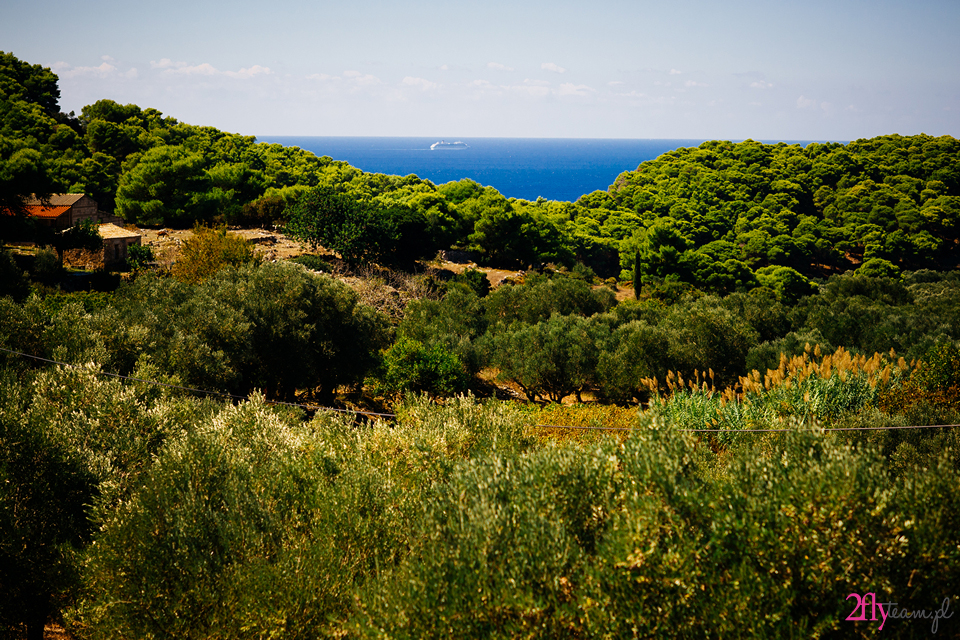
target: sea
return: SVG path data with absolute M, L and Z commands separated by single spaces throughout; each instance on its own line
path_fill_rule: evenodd
M 412 174 L 437 184 L 469 178 L 485 186 L 491 186 L 507 197 L 534 201 L 539 197 L 557 201 L 574 201 L 582 195 L 607 189 L 622 172 L 636 169 L 640 163 L 681 147 L 699 146 L 704 139 L 616 139 L 528 138 L 344 137 L 257 136 L 258 141 L 299 147 L 318 155 L 344 161 L 364 171 L 406 176 Z M 432 150 L 431 146 L 440 141 L 465 144 Z M 787 141 L 805 146 L 810 141 Z

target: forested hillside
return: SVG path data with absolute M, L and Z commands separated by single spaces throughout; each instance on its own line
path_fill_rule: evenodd
M 870 275 L 896 275 L 900 269 L 936 268 L 951 269 L 958 265 L 957 236 L 960 226 L 960 141 L 953 138 L 892 135 L 845 144 L 812 144 L 804 148 L 782 144 L 707 142 L 697 148 L 675 150 L 620 176 L 607 195 L 595 198 L 599 210 L 630 210 L 640 215 L 642 227 L 636 237 L 643 277 L 676 277 L 699 286 L 722 288 L 741 286 L 751 279 L 744 266 L 751 268 L 761 283 L 774 273 L 773 266 L 792 267 L 810 278 L 857 268 Z
M 438 186 L 418 178 L 368 174 L 340 162 L 295 148 L 257 143 L 254 138 L 181 123 L 152 109 L 103 100 L 83 108 L 79 116 L 59 113 L 57 79 L 49 69 L 31 66 L 6 53 L 0 57 L 3 99 L 0 135 L 0 192 L 6 204 L 29 192 L 83 192 L 134 224 L 190 227 L 196 222 L 244 225 L 292 222 L 292 230 L 355 259 L 405 264 L 451 246 L 477 251 L 483 263 L 511 268 L 550 263 L 571 265 L 580 261 L 604 277 L 641 280 L 674 279 L 720 294 L 759 286 L 795 287 L 809 279 L 859 268 L 864 275 L 895 276 L 902 270 L 954 268 L 958 262 L 957 235 L 960 223 L 960 141 L 950 137 L 892 135 L 844 144 L 831 143 L 800 146 L 715 142 L 671 152 L 621 175 L 608 191 L 586 194 L 574 203 L 506 199 L 493 189 L 466 180 Z

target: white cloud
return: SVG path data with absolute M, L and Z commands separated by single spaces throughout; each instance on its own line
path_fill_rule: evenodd
M 403 85 L 415 87 L 425 91 L 434 89 L 438 86 L 437 83 L 427 80 L 423 78 L 406 76 L 402 81 Z
M 536 97 L 542 97 L 550 94 L 551 90 L 549 86 L 549 82 L 538 80 L 525 79 L 522 85 L 503 86 L 502 88 L 518 93 Z
M 258 63 L 247 69 L 240 69 L 240 71 L 227 71 L 223 74 L 231 78 L 251 78 L 255 76 L 267 76 L 273 73 L 270 69 L 270 67 L 261 67 Z
M 621 81 L 609 81 L 611 82 L 607 82 L 608 86 L 615 86 L 627 84 L 625 82 Z
M 182 63 L 172 68 L 165 69 L 164 73 L 173 73 L 187 75 L 196 75 L 211 76 L 218 75 L 220 72 L 209 63 L 202 63 L 198 65 L 182 65 Z
M 758 89 L 766 89 L 774 87 L 774 85 L 764 80 L 755 81 L 751 83 L 748 87 Z
M 548 71 L 559 73 L 565 73 L 566 69 L 552 62 L 546 62 L 541 64 L 541 68 Z
M 702 83 L 690 80 L 689 80 L 683 84 L 687 87 L 704 87 L 708 86 L 706 83 Z
M 337 76 L 333 76 L 326 74 L 318 74 L 317 73 L 306 76 L 306 78 L 311 80 L 326 81 L 339 81 L 342 79 Z
M 671 75 L 680 75 L 682 72 L 674 68 L 672 68 L 669 73 Z
M 161 70 L 166 75 L 202 76 L 209 77 L 222 76 L 239 79 L 248 79 L 256 76 L 269 75 L 273 73 L 270 68 L 260 65 L 253 65 L 247 68 L 242 68 L 237 71 L 221 71 L 209 63 L 203 63 L 196 65 L 189 65 L 184 62 L 174 62 L 168 58 L 162 58 L 160 61 L 150 61 L 151 68 Z
M 503 71 L 514 71 L 514 69 L 500 63 L 494 62 L 488 62 L 487 67 L 494 70 Z
M 66 63 L 59 62 L 53 65 L 53 69 L 60 77 L 70 78 L 80 76 L 97 76 L 103 78 L 113 75 L 118 71 L 117 67 L 104 61 L 101 65 L 94 67 L 74 67 Z
M 595 90 L 585 85 L 575 85 L 572 83 L 564 83 L 559 86 L 558 95 L 567 95 L 584 96 L 588 95 Z
M 832 111 L 833 104 L 827 102 L 823 102 L 817 103 L 817 101 L 813 99 L 809 99 L 801 95 L 797 100 L 797 109 L 820 109 L 826 112 Z
M 250 78 L 259 75 L 269 75 L 273 73 L 269 68 L 258 65 L 254 65 L 249 68 L 242 68 L 237 72 L 224 72 L 228 77 L 241 78 Z
M 449 69 L 448 65 L 444 64 L 439 67 L 439 70 L 444 71 L 450 70 Z
M 103 55 L 102 57 L 101 55 L 101 60 L 111 63 L 116 61 L 114 58 L 108 55 Z
M 502 95 L 504 88 L 483 79 L 477 79 L 467 83 L 466 87 L 470 92 L 470 97 L 477 98 L 481 96 L 491 96 Z
M 631 99 L 632 104 L 643 106 L 666 106 L 676 104 L 677 100 L 676 96 L 652 96 L 634 91 L 627 94 L 620 94 L 623 96 Z
M 343 72 L 343 76 L 353 83 L 357 85 L 363 86 L 376 85 L 381 83 L 380 79 L 375 76 L 368 74 L 362 74 L 361 72 L 354 70 L 348 70 Z

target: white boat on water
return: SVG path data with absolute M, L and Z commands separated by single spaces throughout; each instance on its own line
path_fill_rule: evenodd
M 468 145 L 462 141 L 448 142 L 442 140 L 431 145 L 430 150 L 458 150 L 467 149 Z

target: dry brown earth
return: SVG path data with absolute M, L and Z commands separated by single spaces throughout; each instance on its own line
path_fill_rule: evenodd
M 315 253 L 308 244 L 299 241 L 274 230 L 262 229 L 237 229 L 229 232 L 239 235 L 255 245 L 258 252 L 265 260 L 286 260 L 304 254 Z M 152 248 L 157 261 L 161 264 L 168 266 L 176 260 L 181 245 L 194 234 L 191 229 L 135 228 L 143 237 L 141 243 Z M 450 260 L 438 257 L 427 264 L 436 269 L 444 269 L 457 273 L 473 268 L 485 273 L 494 288 L 505 282 L 515 282 L 522 279 L 526 272 L 483 267 L 471 260 Z M 364 287 L 361 281 L 368 280 L 369 273 L 335 273 L 331 274 L 356 289 Z M 618 302 L 633 296 L 633 288 L 618 286 L 615 291 Z M 316 253 L 336 257 L 333 253 L 321 248 Z

